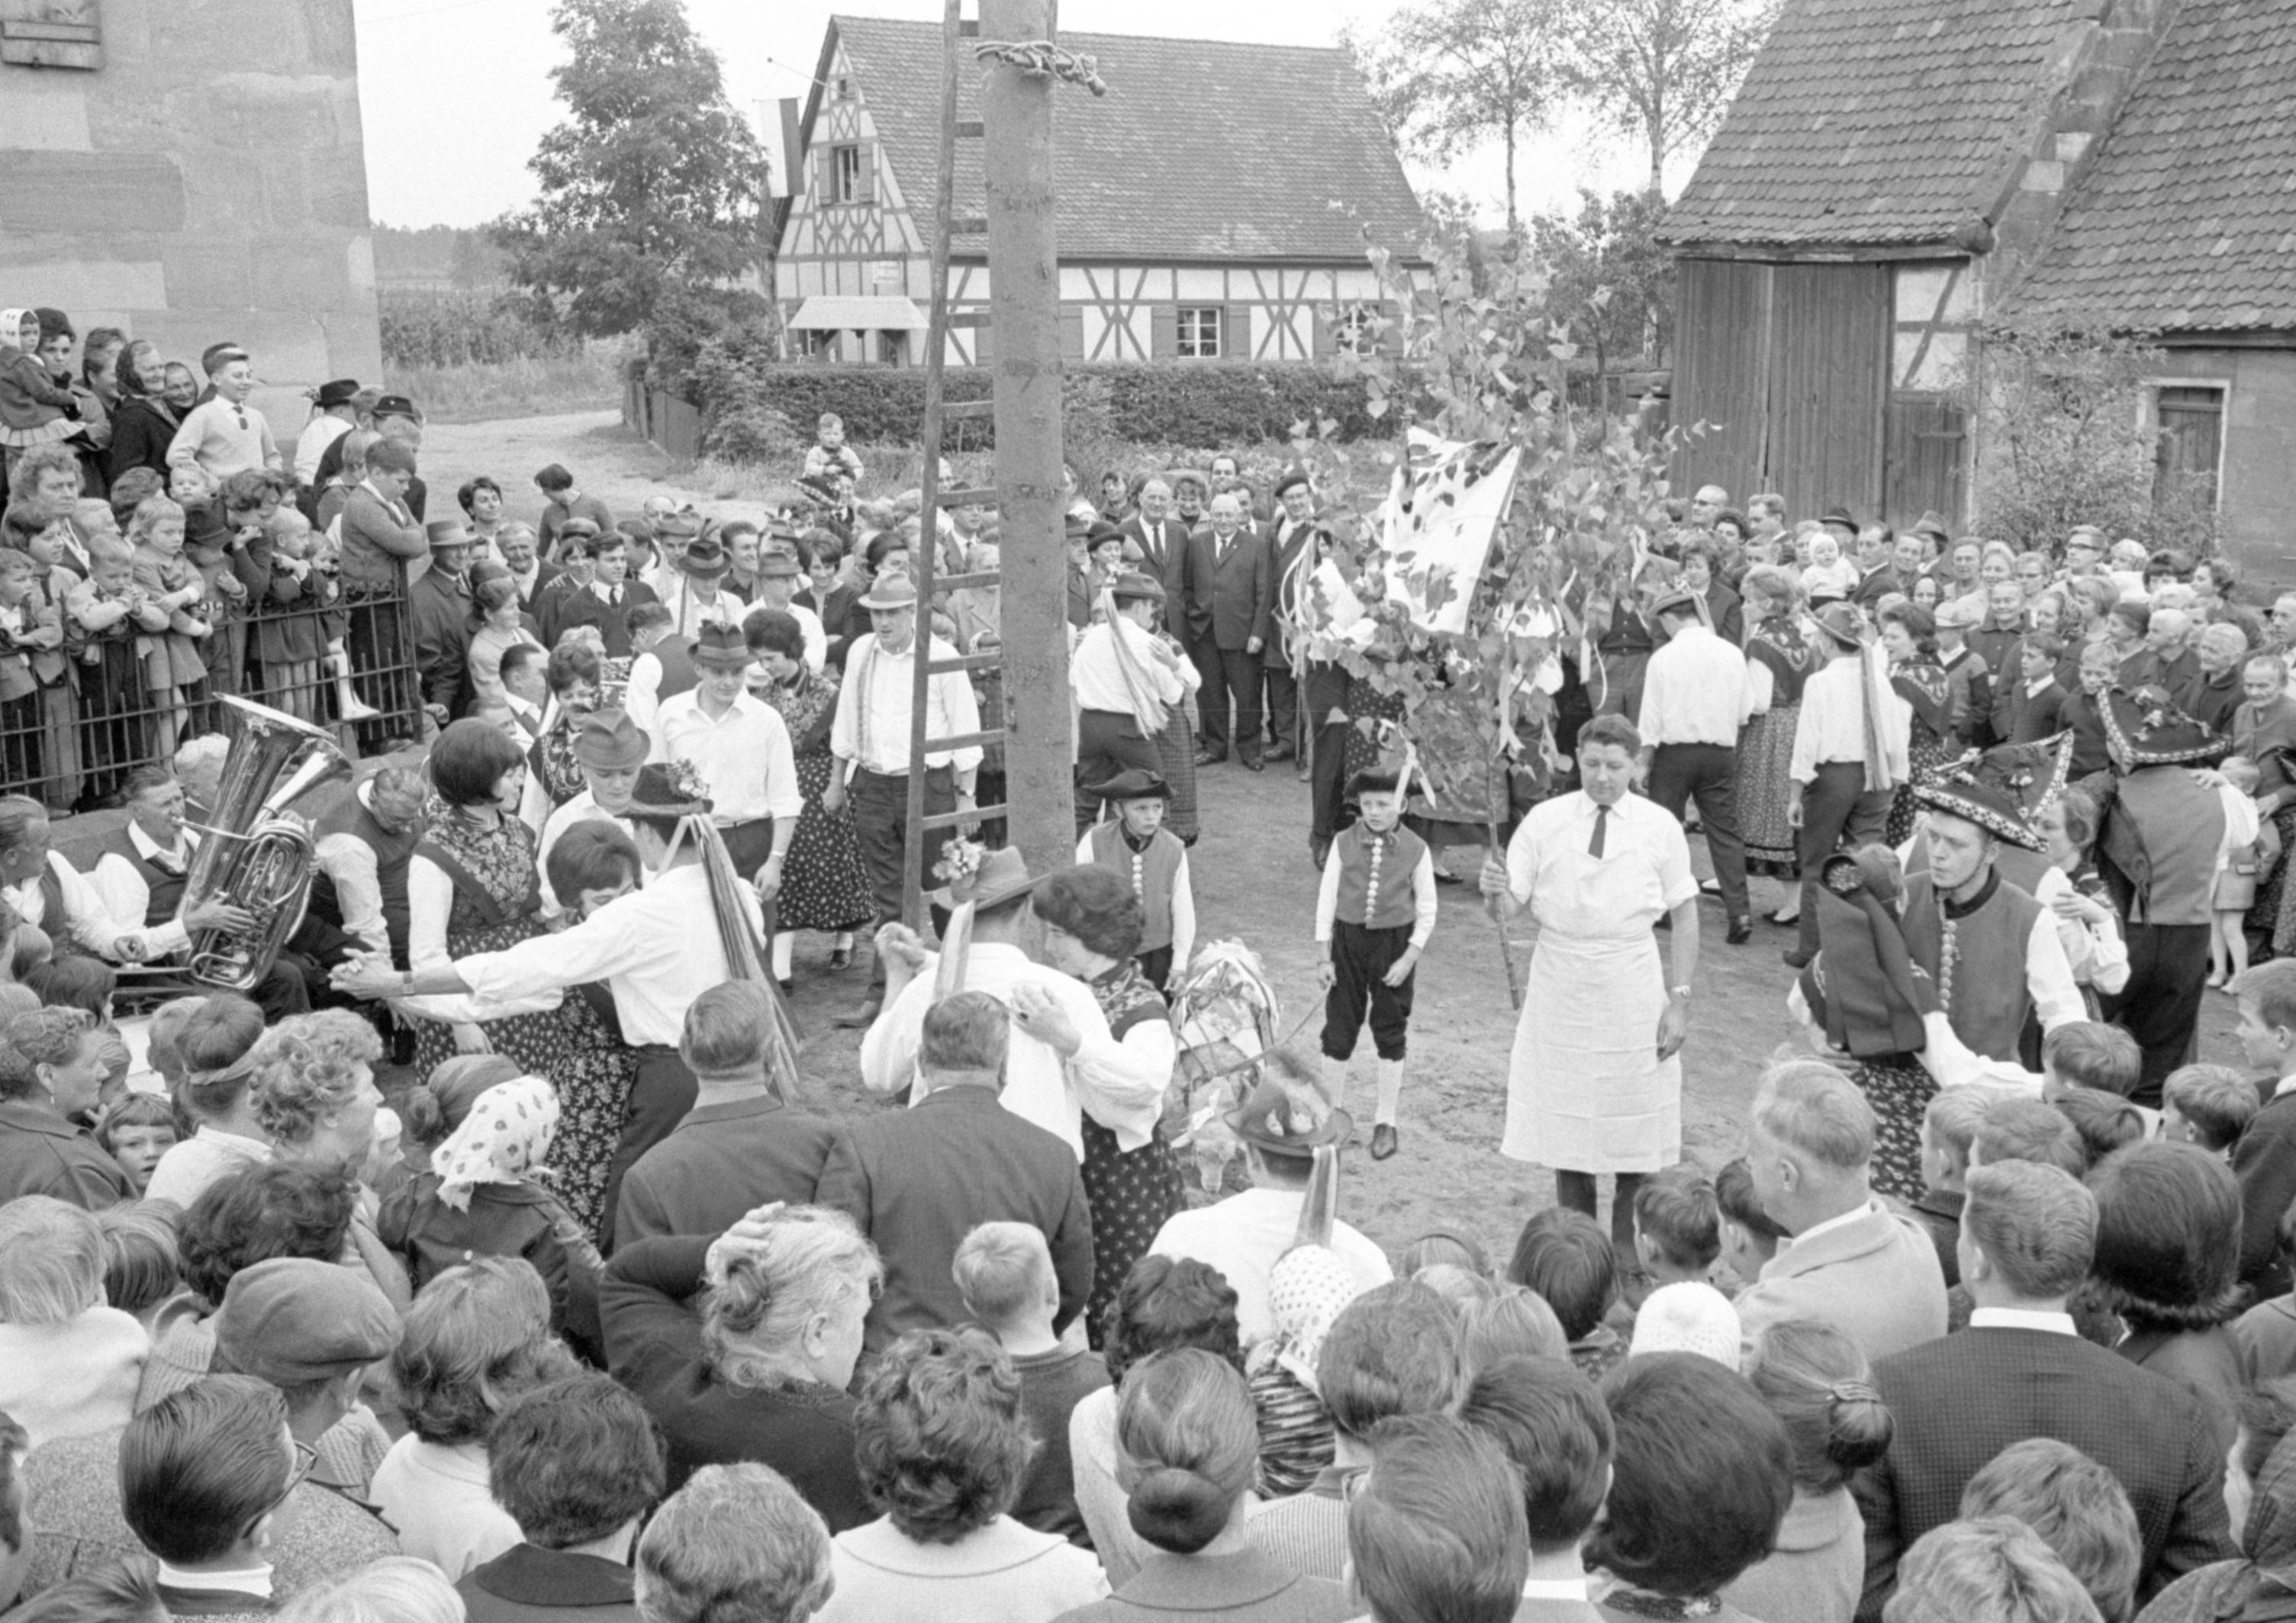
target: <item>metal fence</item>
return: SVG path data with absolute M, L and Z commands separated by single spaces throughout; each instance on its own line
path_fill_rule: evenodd
M 116 803 L 122 780 L 138 766 L 169 761 L 182 742 L 204 734 L 235 731 L 235 711 L 218 699 L 235 694 L 327 727 L 358 754 L 381 751 L 419 736 L 420 709 L 413 625 L 404 586 L 376 589 L 349 586 L 332 606 L 265 603 L 217 623 L 205 639 L 137 631 L 71 637 L 55 651 L 18 646 L 0 658 L 0 693 L 32 684 L 31 691 L 0 701 L 0 793 L 30 795 L 53 812 L 86 811 Z M 381 715 L 353 724 L 342 720 L 341 685 L 328 663 L 328 644 L 339 639 L 349 658 L 351 693 Z M 205 676 L 187 684 L 178 680 L 199 667 Z

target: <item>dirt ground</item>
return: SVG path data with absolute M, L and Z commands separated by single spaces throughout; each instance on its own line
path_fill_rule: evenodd
M 1382 1164 L 1357 1153 L 1347 1160 L 1341 1208 L 1346 1218 L 1390 1250 L 1437 1226 L 1472 1234 L 1501 1259 L 1525 1217 L 1553 1201 L 1552 1175 L 1499 1156 L 1508 1056 L 1516 1023 L 1497 934 L 1472 888 L 1473 853 L 1461 848 L 1447 861 L 1470 883 L 1442 888 L 1440 920 L 1420 969 L 1401 1117 L 1401 1152 Z M 1201 941 L 1239 938 L 1259 954 L 1281 999 L 1280 1028 L 1312 1051 L 1321 1023 L 1311 937 L 1316 880 L 1307 852 L 1308 790 L 1285 762 L 1256 775 L 1231 764 L 1205 770 L 1199 787 L 1203 834 L 1192 857 Z M 1792 932 L 1760 922 L 1748 946 L 1726 947 L 1718 902 L 1702 905 L 1702 939 L 1691 1032 L 1684 1053 L 1685 1153 L 1711 1168 L 1742 1152 L 1744 1119 L 1762 1064 L 1795 1038 L 1783 1004 L 1792 976 L 1778 956 Z M 659 451 L 627 433 L 611 412 L 431 427 L 423 457 L 434 489 L 447 490 L 474 472 L 490 471 L 510 493 L 513 512 L 539 512 L 530 473 L 550 461 L 564 462 L 581 486 L 619 510 L 659 491 L 684 494 L 713 516 L 734 516 L 744 504 L 720 500 Z M 807 1086 L 814 1105 L 843 1116 L 881 1108 L 860 1093 L 856 1059 L 859 1036 L 831 1021 L 865 993 L 865 963 L 831 975 L 826 937 L 800 940 L 794 1012 L 804 1033 Z M 2238 1063 L 2230 1000 L 2211 994 L 2202 1021 L 2202 1057 Z M 1367 1034 L 1357 1050 L 1349 1101 L 1367 1137 L 1375 1074 Z M 1513 925 L 1514 974 L 1520 982 L 1537 931 L 1526 919 Z M 1757 914 L 1779 905 L 1775 883 L 1755 881 Z M 1702 844 L 1693 836 L 1693 858 L 1706 873 Z

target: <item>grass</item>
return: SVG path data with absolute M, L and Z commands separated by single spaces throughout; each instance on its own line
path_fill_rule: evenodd
M 578 355 L 447 366 L 387 365 L 386 388 L 415 399 L 430 419 L 451 423 L 619 408 L 621 398 L 620 365 L 626 350 L 617 343 L 591 343 Z

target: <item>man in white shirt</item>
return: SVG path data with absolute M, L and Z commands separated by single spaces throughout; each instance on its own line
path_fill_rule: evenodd
M 720 589 L 719 583 L 731 566 L 723 546 L 714 534 L 705 533 L 693 539 L 674 561 L 667 561 L 654 575 L 654 590 L 670 613 L 673 635 L 693 636 L 709 622 L 722 621 L 738 626 L 745 607 L 739 598 Z
M 403 963 L 409 936 L 408 867 L 413 850 L 427 832 L 428 778 L 419 766 L 393 765 L 357 785 L 332 784 L 294 807 L 311 818 L 316 867 L 305 927 L 297 934 L 298 949 L 331 968 L 348 949 L 385 954 Z
M 1157 736 L 1200 676 L 1175 646 L 1153 633 L 1167 598 L 1163 586 L 1146 574 L 1125 573 L 1111 583 L 1116 618 L 1086 628 L 1070 658 L 1070 676 L 1078 708 L 1077 783 L 1097 785 L 1129 769 L 1157 775 L 1162 770 Z M 1098 813 L 1093 797 L 1080 797 L 1076 809 L 1080 829 L 1089 826 Z
M 1650 799 L 1682 822 L 1686 802 L 1696 801 L 1710 861 L 1726 912 L 1728 944 L 1741 946 L 1751 939 L 1751 923 L 1744 849 L 1735 808 L 1738 734 L 1755 708 L 1746 656 L 1716 634 L 1705 619 L 1702 599 L 1685 588 L 1662 595 L 1652 611 L 1663 636 L 1646 669 L 1638 727 L 1644 742 L 1642 761 Z
M 650 758 L 658 762 L 685 762 L 694 767 L 713 803 L 712 816 L 738 873 L 755 881 L 760 901 L 769 905 L 781 886 L 786 857 L 803 805 L 787 727 L 777 711 L 746 691 L 745 674 L 753 660 L 739 626 L 730 621 L 702 624 L 693 652 L 698 684 L 660 704 Z
M 640 771 L 652 751 L 652 738 L 626 711 L 601 709 L 583 717 L 570 747 L 585 778 L 585 789 L 553 811 L 545 821 L 538 841 L 537 864 L 542 873 L 541 913 L 545 919 L 554 919 L 563 911 L 547 878 L 550 854 L 567 831 L 579 823 L 593 820 L 611 822 L 635 838 L 635 825 L 627 815 Z
M 1831 662 L 1812 674 L 1806 685 L 1788 772 L 1800 797 L 1789 804 L 1789 820 L 1797 825 L 1802 894 L 1798 943 L 1783 956 L 1796 970 L 1805 968 L 1818 950 L 1816 889 L 1824 860 L 1841 848 L 1853 848 L 1882 840 L 1894 788 L 1909 775 L 1911 707 L 1887 682 L 1875 652 L 1866 645 L 1865 619 L 1853 604 L 1834 602 L 1811 617 L 1833 654 Z
M 1352 1117 L 1327 1102 L 1306 1067 L 1280 1048 L 1269 1056 L 1242 1105 L 1226 1116 L 1226 1124 L 1244 1143 L 1254 1188 L 1207 1207 L 1177 1213 L 1166 1220 L 1149 1248 L 1154 1254 L 1196 1258 L 1219 1270 L 1237 1293 L 1239 1331 L 1247 1347 L 1273 1336 L 1275 1327 L 1268 1291 L 1268 1277 L 1276 1261 L 1297 1242 L 1316 1147 L 1345 1144 L 1354 1133 Z M 1327 1245 L 1352 1272 L 1358 1294 L 1390 1281 L 1393 1271 L 1383 1251 L 1349 1224 L 1334 1219 Z
M 797 620 L 804 635 L 805 659 L 808 669 L 817 676 L 824 668 L 828 644 L 824 628 L 816 611 L 792 601 L 803 574 L 795 554 L 775 547 L 763 553 L 757 566 L 754 599 L 749 613 L 766 608 L 786 613 Z
M 838 763 L 824 792 L 823 806 L 833 814 L 850 800 L 853 819 L 880 922 L 900 920 L 907 865 L 906 822 L 908 774 L 919 765 L 926 774 L 922 806 L 927 816 L 971 809 L 981 750 L 977 741 L 926 751 L 920 765 L 911 754 L 914 661 L 919 655 L 916 586 L 906 575 L 882 576 L 860 602 L 872 615 L 873 632 L 855 639 L 849 651 L 832 731 L 832 750 Z M 981 731 L 978 706 L 971 685 L 961 672 L 942 672 L 928 679 L 926 739 L 967 738 Z M 872 1000 L 843 1021 L 864 1026 L 874 1019 L 884 995 L 885 966 L 881 956 L 873 967 Z M 931 874 L 949 836 L 939 831 L 924 833 L 921 872 Z M 957 652 L 945 642 L 928 640 L 923 658 L 954 659 Z

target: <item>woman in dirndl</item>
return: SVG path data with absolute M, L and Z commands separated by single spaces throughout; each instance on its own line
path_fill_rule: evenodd
M 1687 1028 L 1697 932 L 1693 926 L 1698 891 L 1682 826 L 1653 801 L 1628 793 L 1642 741 L 1622 716 L 1599 716 L 1579 732 L 1577 758 L 1582 788 L 1538 804 L 1521 820 L 1501 858 L 1486 857 L 1480 888 L 1507 914 L 1528 906 L 1538 925 L 1511 1062 L 1503 1155 L 1554 1169 L 1558 1204 L 1594 1216 L 1600 1173 L 1617 1176 L 1611 1230 L 1620 1257 L 1631 1255 L 1633 1195 L 1642 1178 L 1681 1160 L 1681 1045 Z M 1662 963 L 1653 930 L 1661 915 L 1673 916 L 1671 974 Z
M 837 703 L 838 682 L 833 673 L 815 674 L 806 662 L 803 629 L 793 615 L 768 608 L 751 610 L 744 623 L 746 643 L 757 660 L 753 692 L 782 716 L 791 738 L 803 806 L 776 899 L 778 928 L 771 941 L 772 973 L 784 985 L 792 974 L 795 932 L 802 929 L 832 933 L 832 969 L 842 969 L 850 963 L 854 933 L 874 917 L 871 885 L 849 809 L 828 810 L 821 799 L 836 766 L 829 742 Z
M 1937 656 L 1934 617 L 1911 602 L 1891 604 L 1880 612 L 1880 641 L 1889 659 L 1891 688 L 1911 707 L 1907 778 L 1897 785 L 1885 826 L 1885 841 L 1893 848 L 1903 845 L 1912 834 L 1919 808 L 1915 790 L 1936 782 L 1958 752 L 1952 722 L 1950 683 Z
M 504 948 L 547 931 L 540 918 L 536 837 L 514 813 L 525 782 L 526 764 L 516 745 L 491 724 L 470 717 L 448 725 L 431 748 L 429 768 L 442 810 L 409 863 L 410 967 L 416 971 L 446 966 L 457 958 Z M 418 1027 L 416 1068 L 422 1075 L 455 1052 L 496 1052 L 512 1058 L 527 1074 L 554 1078 L 567 1055 L 568 1034 L 556 1009 L 542 1009 L 480 1022 L 425 1021 Z
M 1740 734 L 1737 752 L 1736 804 L 1750 869 L 1792 881 L 1798 879 L 1797 836 L 1787 810 L 1798 798 L 1789 773 L 1805 680 L 1816 662 L 1799 624 L 1800 585 L 1792 572 L 1767 563 L 1749 570 L 1742 582 L 1750 675 L 1758 685 L 1767 679 L 1769 708 L 1748 719 Z M 1788 883 L 1786 910 L 1771 915 L 1774 922 L 1791 922 L 1798 914 L 1799 884 Z
M 1032 892 L 1031 908 L 1043 927 L 1043 962 L 1087 984 L 1105 1015 L 1125 1063 L 1139 1074 L 1168 1085 L 1177 1061 L 1177 1047 L 1167 1005 L 1135 961 L 1143 926 L 1142 908 L 1127 875 L 1109 866 L 1086 865 L 1054 873 Z M 1103 1311 L 1164 1223 L 1185 1204 L 1180 1168 L 1161 1136 L 1161 1123 L 1151 1121 L 1144 1136 L 1136 1127 L 1112 1128 L 1095 1119 L 1088 1104 L 1080 1122 L 1084 1150 L 1081 1174 L 1092 1215 L 1095 1274 L 1086 1306 L 1086 1327 L 1093 1347 L 1101 1343 Z

